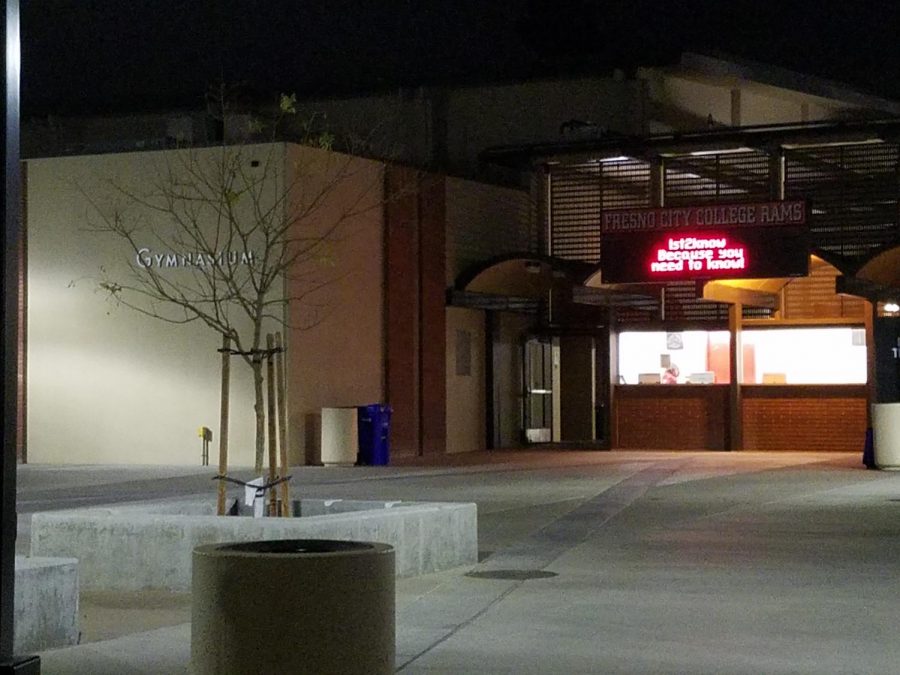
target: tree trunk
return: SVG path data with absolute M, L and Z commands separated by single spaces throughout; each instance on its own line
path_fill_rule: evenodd
M 265 429 L 266 419 L 264 395 L 263 382 L 262 359 L 254 356 L 251 364 L 253 372 L 254 386 L 254 397 L 255 401 L 254 406 L 256 423 L 255 446 L 255 460 L 254 469 L 255 475 L 262 475 L 264 462 L 265 446 Z

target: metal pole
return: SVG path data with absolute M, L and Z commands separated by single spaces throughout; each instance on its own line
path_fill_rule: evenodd
M 17 527 L 16 500 L 17 443 L 18 437 L 17 413 L 19 408 L 17 375 L 19 359 L 19 283 L 23 270 L 20 254 L 22 243 L 20 216 L 21 193 L 19 139 L 19 83 L 20 57 L 18 0 L 6 0 L 2 51 L 4 55 L 2 111 L 3 125 L 3 214 L 4 222 L 2 246 L 4 261 L 2 281 L 3 287 L 3 441 L 0 465 L 0 573 L 0 673 L 40 674 L 40 660 L 36 657 L 13 657 L 15 562 L 15 546 Z
M 221 367 L 220 429 L 219 434 L 219 477 L 227 477 L 228 467 L 228 440 L 230 397 L 230 376 L 231 340 L 227 336 L 223 336 L 221 352 L 222 356 Z M 220 479 L 218 483 L 217 496 L 217 515 L 225 515 L 226 509 L 226 488 L 225 481 Z
M 269 485 L 275 482 L 278 470 L 277 447 L 277 417 L 275 396 L 274 369 L 274 336 L 270 332 L 266 337 L 266 347 L 267 421 L 268 452 L 269 464 Z M 269 506 L 268 515 L 274 517 L 280 515 L 280 511 L 277 506 L 277 492 L 272 487 L 269 494 Z
M 280 473 L 280 477 L 286 477 L 289 470 L 287 448 L 287 411 L 285 381 L 284 364 L 283 354 L 284 350 L 281 332 L 275 332 L 275 339 L 276 398 L 276 404 L 278 415 L 278 438 Z M 291 506 L 289 485 L 286 480 L 280 487 L 282 505 L 281 516 L 286 517 L 291 516 Z

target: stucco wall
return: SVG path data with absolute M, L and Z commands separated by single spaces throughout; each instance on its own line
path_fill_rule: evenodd
M 290 462 L 295 463 L 318 462 L 321 408 L 363 405 L 384 402 L 383 179 L 383 164 L 289 145 L 287 158 L 288 180 L 297 180 L 294 209 L 303 216 L 296 223 L 295 236 L 325 237 L 325 245 L 305 261 L 287 281 L 290 295 L 298 299 L 291 304 L 288 352 Z M 304 290 L 312 287 L 316 289 L 300 298 Z
M 485 448 L 485 348 L 484 315 L 482 311 L 448 306 L 446 326 L 446 370 L 447 384 L 446 417 L 447 435 L 446 452 L 451 453 L 481 450 Z
M 101 268 L 126 280 L 135 258 L 126 243 L 112 235 L 89 231 L 98 220 L 85 194 L 99 204 L 124 203 L 137 222 L 152 223 L 154 219 L 117 194 L 109 181 L 141 194 L 176 155 L 171 151 L 30 160 L 27 167 L 28 291 L 28 351 L 27 430 L 28 453 L 30 462 L 94 463 L 200 464 L 199 425 L 209 426 L 215 434 L 210 460 L 215 466 L 218 437 L 220 397 L 220 337 L 201 324 L 173 325 L 109 303 L 96 287 Z M 252 387 L 249 368 L 235 358 L 232 368 L 230 443 L 230 465 L 253 465 Z M 176 274 L 190 274 L 182 270 L 166 270 Z
M 668 130 L 695 130 L 707 128 L 709 115 L 717 126 L 732 126 L 732 88 L 740 90 L 738 117 L 741 126 L 823 120 L 833 119 L 853 110 L 854 106 L 838 101 L 834 101 L 785 89 L 748 82 L 712 81 L 673 76 L 663 78 L 657 71 L 644 71 L 648 81 L 646 109 L 651 132 L 661 132 Z

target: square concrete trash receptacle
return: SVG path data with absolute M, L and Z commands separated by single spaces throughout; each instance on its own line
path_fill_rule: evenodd
M 358 429 L 358 407 L 329 407 L 321 409 L 321 454 L 320 459 L 323 465 L 353 465 L 357 460 L 359 442 Z
M 877 403 L 872 405 L 873 451 L 875 465 L 880 469 L 900 470 L 900 401 L 890 403 Z

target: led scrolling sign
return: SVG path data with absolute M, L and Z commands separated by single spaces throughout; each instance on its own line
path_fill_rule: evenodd
M 794 200 L 773 202 L 643 209 L 626 209 L 605 211 L 602 217 L 601 269 L 604 283 L 652 282 L 682 279 L 755 278 L 802 276 L 808 273 L 809 244 L 805 201 Z

